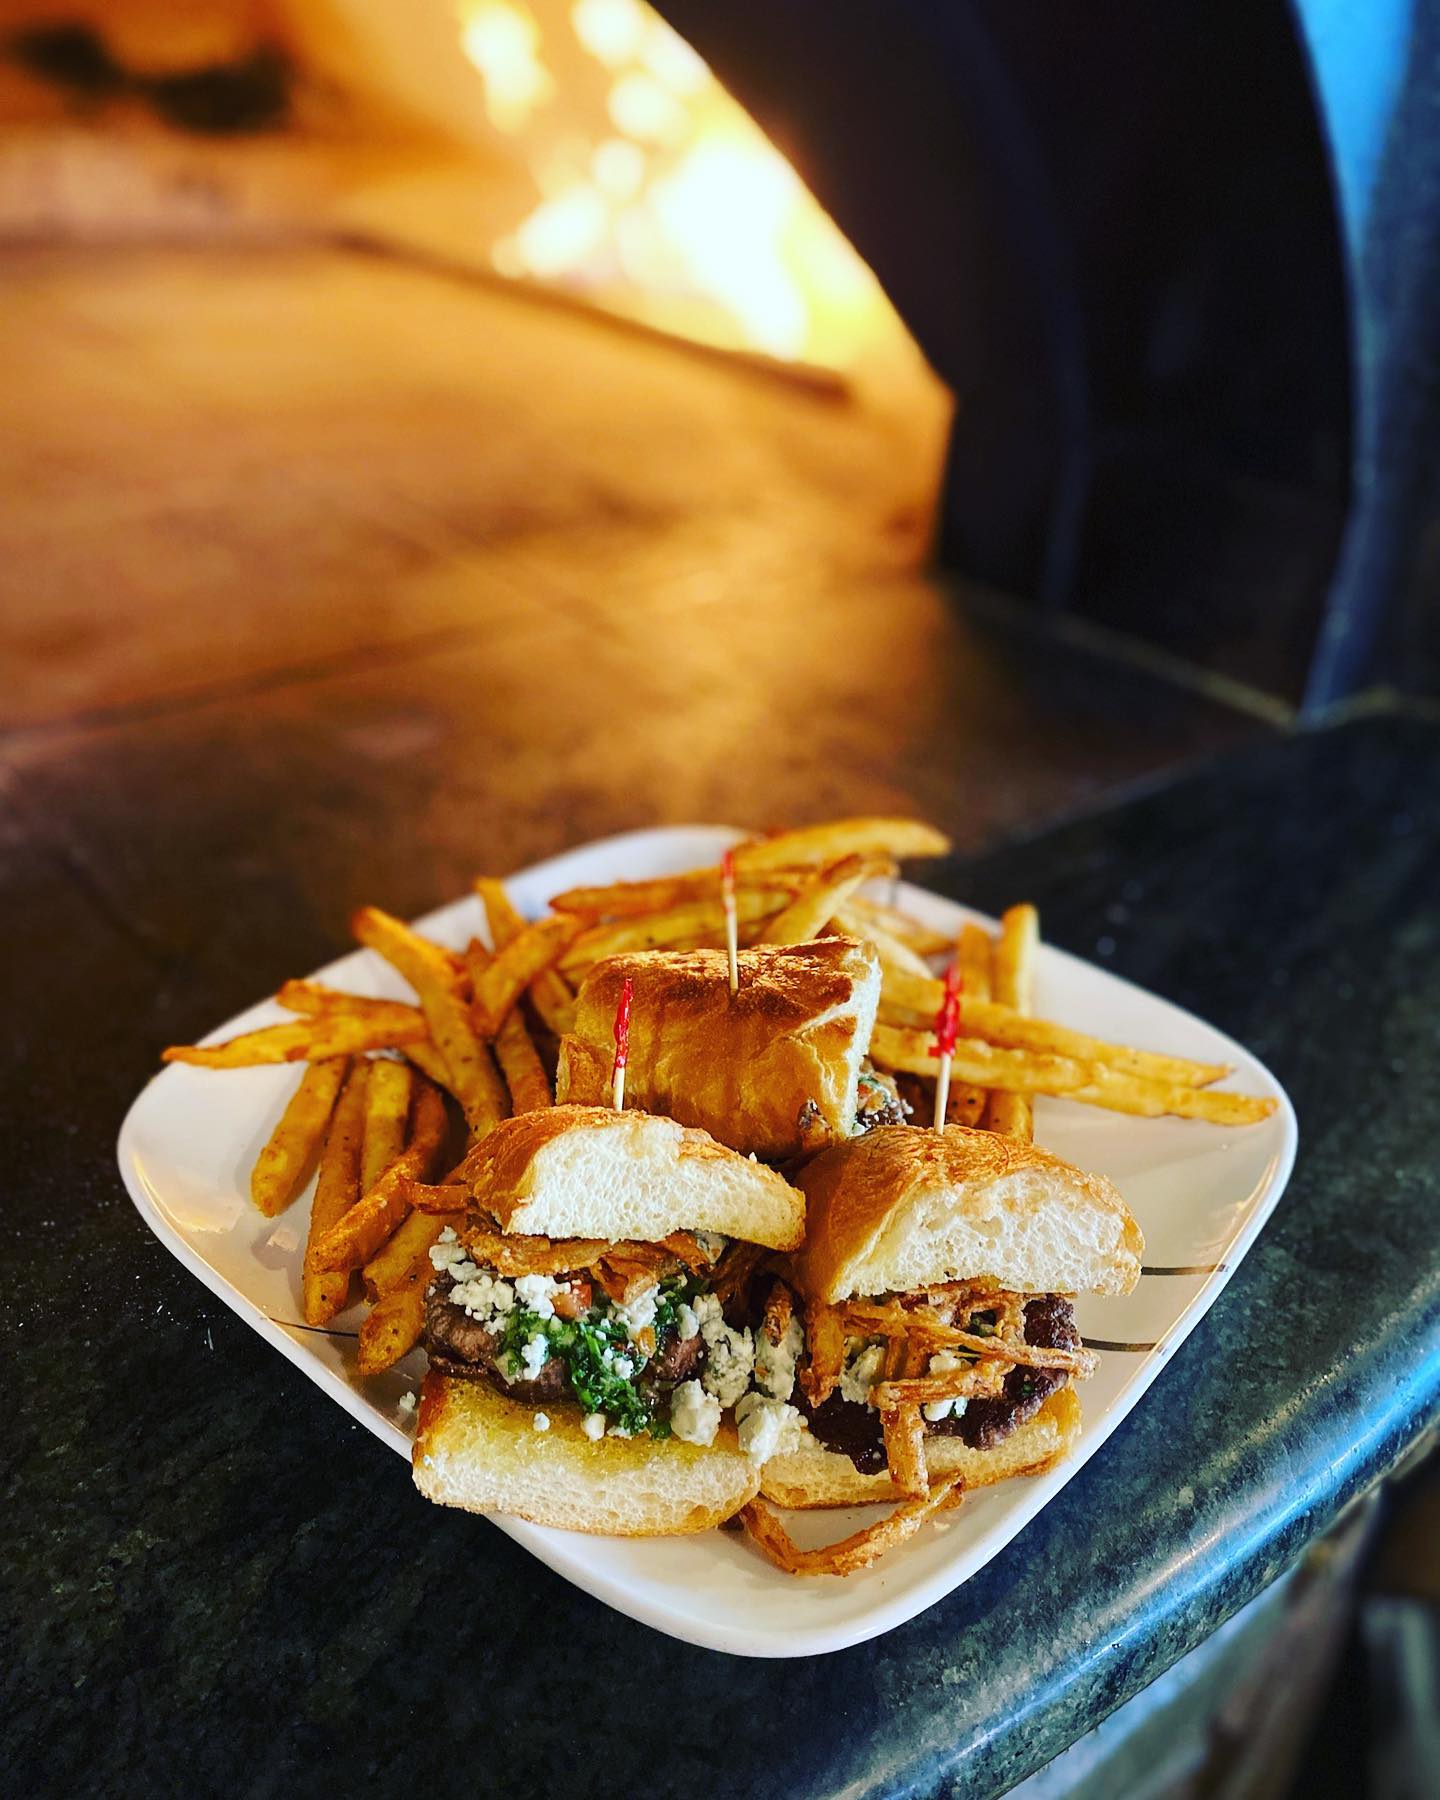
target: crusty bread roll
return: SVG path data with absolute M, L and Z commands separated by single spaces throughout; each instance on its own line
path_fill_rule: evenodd
M 613 1054 L 613 1025 L 623 982 L 628 975 L 634 982 L 626 1092 L 637 1105 L 699 1127 L 733 1149 L 778 1161 L 848 1136 L 854 1127 L 859 1067 L 867 1051 L 878 1005 L 881 970 L 871 946 L 831 936 L 794 945 L 758 947 L 738 954 L 739 990 L 732 997 L 724 951 L 645 952 L 608 958 L 589 971 L 578 994 L 574 1032 L 562 1041 L 557 1084 L 560 1099 L 598 1104 L 608 1096 Z
M 927 1433 L 925 1440 L 926 1461 L 932 1479 L 940 1479 L 960 1469 L 967 1489 L 987 1485 L 1014 1476 L 1039 1474 L 1069 1453 L 1080 1434 L 1081 1407 L 1073 1388 L 1065 1387 L 1049 1397 L 1037 1414 L 988 1450 L 973 1449 L 957 1437 Z M 775 1457 L 764 1465 L 761 1492 L 779 1506 L 802 1508 L 850 1505 L 901 1498 L 887 1473 L 861 1474 L 848 1457 L 815 1444 L 800 1451 Z
M 653 1114 L 595 1106 L 563 1105 L 517 1115 L 498 1124 L 468 1155 L 458 1177 L 508 1233 L 654 1242 L 677 1230 L 715 1232 L 777 1249 L 791 1249 L 803 1241 L 804 1198 L 773 1170 L 715 1142 L 703 1132 Z
M 1144 1237 L 1113 1185 L 1033 1146 L 995 1133 L 952 1126 L 941 1133 L 911 1125 L 883 1126 L 816 1156 L 793 1178 L 807 1197 L 807 1241 L 790 1266 L 802 1291 L 825 1302 L 913 1289 L 954 1279 L 988 1278 L 1004 1289 L 1032 1292 L 1127 1294 L 1138 1280 Z
M 416 1487 L 434 1502 L 477 1512 L 501 1512 L 565 1530 L 624 1536 L 678 1535 L 706 1530 L 733 1516 L 758 1491 L 760 1468 L 739 1449 L 732 1426 L 724 1426 L 712 1447 L 647 1437 L 588 1439 L 582 1429 L 580 1408 L 558 1403 L 547 1415 L 549 1428 L 536 1430 L 537 1409 L 502 1396 L 482 1381 L 450 1378 L 431 1371 L 423 1384 L 412 1463 Z

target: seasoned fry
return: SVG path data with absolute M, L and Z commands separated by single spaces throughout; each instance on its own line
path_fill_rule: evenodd
M 835 912 L 835 923 L 849 935 L 866 940 L 875 947 L 884 973 L 895 969 L 916 978 L 930 979 L 930 970 L 921 957 L 907 945 L 871 919 L 855 913 L 849 905 L 843 905 Z
M 1027 904 L 1010 908 L 1002 915 L 1000 935 L 993 952 L 992 987 L 998 1003 L 1011 1007 L 1018 1018 L 1033 1011 L 1034 965 L 1039 938 L 1038 912 Z M 991 1093 L 983 1123 L 988 1129 L 1027 1142 L 1033 1141 L 1034 1127 L 1033 1103 L 1027 1096 L 999 1090 Z
M 494 1051 L 510 1094 L 510 1110 L 517 1114 L 548 1108 L 554 1104 L 550 1083 L 520 1007 L 516 1005 L 507 1012 L 495 1040 Z M 465 963 L 477 990 L 486 969 L 493 960 L 489 951 L 477 941 L 472 941 L 465 953 Z
M 515 1007 L 506 1016 L 495 1041 L 495 1052 L 511 1096 L 511 1110 L 517 1114 L 543 1109 L 553 1105 L 553 1096 L 545 1069 L 521 1011 Z
M 577 974 L 595 962 L 619 953 L 658 948 L 692 947 L 705 942 L 724 942 L 724 910 L 718 894 L 712 899 L 691 902 L 644 916 L 588 928 L 572 941 L 561 959 L 562 971 Z M 769 916 L 774 904 L 766 892 L 744 889 L 735 896 L 739 926 L 755 925 Z
M 848 855 L 880 856 L 895 860 L 939 856 L 948 853 L 951 841 L 927 823 L 901 818 L 864 817 L 838 821 L 794 830 L 740 845 L 735 852 L 736 873 L 830 863 Z
M 1027 1015 L 1033 1007 L 1034 966 L 1039 942 L 1039 923 L 1037 909 L 1028 903 L 1009 908 L 1002 914 L 1000 935 L 994 950 L 992 970 L 992 988 L 995 1000 Z
M 488 1048 L 478 1040 L 459 986 L 466 976 L 462 962 L 374 908 L 364 908 L 354 916 L 356 934 L 390 960 L 416 989 L 430 1037 L 448 1072 L 447 1087 L 458 1099 L 475 1136 L 482 1136 L 508 1113 L 508 1099 Z
M 549 903 L 555 911 L 587 915 L 593 919 L 615 919 L 645 915 L 712 898 L 718 888 L 718 870 L 714 865 L 677 875 L 594 887 L 580 887 L 555 895 Z M 749 878 L 737 871 L 737 890 L 764 892 L 770 899 L 769 911 L 782 909 L 814 871 L 803 868 L 766 870 Z
M 891 1479 L 899 1492 L 909 1498 L 924 1498 L 929 1490 L 929 1479 L 924 1443 L 924 1425 L 919 1405 L 905 1400 L 892 1409 L 882 1411 L 882 1428 L 888 1468 Z
M 986 931 L 977 924 L 967 921 L 962 927 L 956 948 L 962 984 L 963 1008 L 988 1002 L 992 999 L 991 972 L 991 941 Z M 940 989 L 944 985 L 937 981 L 935 986 Z M 933 1004 L 938 1007 L 938 997 Z
M 161 1060 L 215 1069 L 226 1069 L 300 1061 L 318 1062 L 413 1041 L 414 1027 L 400 1031 L 389 1017 L 377 1023 L 366 1017 L 328 1012 L 324 1015 L 257 1029 L 215 1046 L 170 1046 L 163 1051 Z M 425 1021 L 417 1012 L 416 1021 L 420 1034 L 425 1031 Z
M 1003 1004 L 972 993 L 966 977 L 962 992 L 959 1024 L 962 1035 L 1002 1047 L 1035 1051 L 1103 1064 L 1141 1079 L 1185 1086 L 1207 1086 L 1231 1073 L 1227 1065 L 1211 1064 L 1111 1043 L 1045 1020 L 1028 1017 Z M 921 981 L 888 969 L 883 975 L 882 1004 L 890 1018 L 923 1029 L 933 1017 L 943 997 L 943 983 L 934 977 Z
M 542 972 L 550 968 L 583 929 L 584 920 L 566 916 L 552 916 L 527 926 L 495 953 L 476 981 L 472 1012 L 475 1028 L 482 1037 L 493 1040 L 506 1014 L 533 980 Z
M 438 1086 L 453 1093 L 451 1072 L 443 1057 L 432 1041 L 427 1036 L 424 1040 L 405 1045 L 402 1050 L 407 1059 L 429 1079 Z
M 428 1030 L 419 1009 L 409 1003 L 355 995 L 308 981 L 291 980 L 284 983 L 276 996 L 278 1003 L 288 1010 L 314 1017 L 346 1015 L 367 1020 L 377 1025 L 388 1022 L 399 1034 L 395 1041 L 397 1045 L 406 1041 L 419 1031 Z
M 1061 1094 L 1089 1083 L 1096 1065 L 1030 1051 L 1008 1050 L 962 1036 L 956 1041 L 951 1077 L 988 1087 L 1003 1083 L 1017 1090 Z M 878 1067 L 934 1077 L 937 1062 L 932 1052 L 933 1032 L 878 1024 L 872 1034 L 870 1056 Z
M 412 1074 L 408 1064 L 378 1057 L 371 1063 L 366 1092 L 366 1114 L 362 1171 L 362 1193 L 370 1191 L 404 1147 L 412 1094 Z
M 955 1082 L 952 1069 L 952 1080 L 947 1099 L 945 1123 L 978 1129 L 988 1098 L 988 1092 L 984 1087 L 968 1082 Z
M 860 921 L 870 921 L 923 958 L 947 954 L 951 948 L 951 940 L 946 934 L 922 923 L 894 906 L 876 901 L 862 894 L 857 894 L 848 902 L 848 910 Z
M 362 1375 L 377 1374 L 397 1363 L 419 1342 L 423 1331 L 425 1294 L 432 1273 L 427 1254 L 416 1259 L 397 1284 L 382 1296 L 362 1323 L 358 1334 L 357 1367 Z
M 936 1482 L 923 1499 L 904 1500 L 888 1517 L 832 1545 L 805 1551 L 794 1543 L 767 1502 L 758 1497 L 747 1504 L 739 1516 L 748 1534 L 770 1561 L 786 1572 L 801 1575 L 847 1575 L 868 1566 L 889 1550 L 913 1535 L 930 1516 L 955 1504 L 964 1489 L 959 1471 Z
M 321 1154 L 318 1177 L 312 1203 L 302 1282 L 302 1311 L 306 1324 L 324 1325 L 346 1306 L 351 1285 L 349 1271 L 326 1271 L 313 1259 L 316 1246 L 352 1209 L 359 1193 L 368 1063 L 351 1064 L 333 1112 Z
M 373 1303 L 397 1285 L 413 1263 L 428 1254 L 429 1249 L 438 1239 L 447 1222 L 444 1216 L 415 1211 L 408 1216 L 384 1245 L 365 1265 L 362 1271 L 362 1281 L 367 1296 Z M 458 1220 L 458 1213 L 451 1222 Z
M 428 1083 L 421 1087 L 415 1099 L 411 1140 L 377 1185 L 325 1230 L 307 1249 L 307 1270 L 339 1272 L 359 1268 L 374 1256 L 411 1211 L 410 1187 L 413 1182 L 424 1178 L 430 1171 L 443 1144 L 447 1126 L 443 1099 Z
M 335 1103 L 349 1066 L 346 1059 L 338 1058 L 309 1065 L 269 1140 L 260 1151 L 251 1175 L 251 1194 L 255 1205 L 267 1218 L 276 1216 L 291 1204 L 314 1168 Z
M 809 881 L 788 905 L 766 925 L 762 941 L 775 944 L 795 944 L 813 939 L 864 882 L 883 870 L 887 865 L 851 855 L 828 867 Z
M 355 911 L 350 922 L 352 935 L 362 944 L 374 950 L 399 971 L 419 995 L 426 979 L 454 984 L 460 974 L 458 961 L 452 952 L 424 937 L 398 919 L 376 907 L 367 906 Z
M 558 1038 L 563 1036 L 573 1028 L 575 1003 L 573 991 L 555 969 L 543 969 L 532 981 L 529 988 L 530 998 L 547 1029 Z M 481 877 L 473 884 L 485 908 L 493 948 L 498 950 L 505 947 L 525 929 L 525 922 L 513 906 L 502 881 Z
M 962 1080 L 1023 1093 L 1041 1093 L 1140 1116 L 1155 1117 L 1170 1115 L 1232 1126 L 1254 1123 L 1274 1113 L 1276 1101 L 1215 1089 L 1201 1089 L 1138 1079 L 1101 1064 L 1021 1050 L 1007 1050 L 962 1037 L 955 1048 L 954 1069 Z M 882 1068 L 925 1074 L 933 1072 L 929 1033 L 877 1024 L 871 1042 L 871 1059 Z
M 1275 1113 L 1277 1101 L 1218 1089 L 1200 1089 L 1142 1081 L 1101 1065 L 1089 1065 L 1090 1080 L 1081 1087 L 1066 1091 L 1061 1097 L 1123 1113 L 1152 1118 L 1170 1115 L 1229 1126 L 1241 1126 L 1256 1123 Z M 1050 1091 L 1036 1087 L 1035 1092 Z

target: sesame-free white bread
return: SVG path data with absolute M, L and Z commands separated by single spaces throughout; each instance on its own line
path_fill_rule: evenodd
M 1049 1397 L 1038 1413 L 992 1448 L 983 1451 L 966 1445 L 960 1438 L 926 1433 L 925 1442 L 927 1466 L 933 1480 L 960 1471 L 966 1489 L 987 1485 L 1014 1476 L 1038 1475 L 1069 1453 L 1080 1433 L 1081 1407 L 1074 1390 L 1067 1386 Z M 777 1505 L 798 1508 L 841 1506 L 900 1498 L 887 1472 L 861 1474 L 848 1457 L 814 1444 L 800 1451 L 772 1458 L 763 1468 L 761 1492 Z
M 940 1133 L 915 1126 L 885 1126 L 823 1152 L 801 1168 L 794 1180 L 807 1196 L 806 1245 L 792 1260 L 792 1272 L 803 1292 L 827 1302 L 908 1290 L 952 1280 L 985 1278 L 1006 1289 L 1033 1292 L 1127 1294 L 1138 1280 L 1144 1237 L 1113 1185 L 1031 1145 L 994 1133 L 953 1126 Z
M 476 1201 L 493 1213 L 505 1231 L 523 1234 L 653 1242 L 679 1230 L 715 1232 L 777 1249 L 793 1249 L 804 1238 L 804 1198 L 776 1172 L 715 1142 L 707 1133 L 646 1112 L 563 1104 L 518 1115 L 496 1125 L 468 1155 L 458 1178 L 470 1187 Z
M 583 1432 L 579 1406 L 560 1402 L 547 1409 L 548 1429 L 535 1430 L 536 1409 L 501 1396 L 482 1381 L 449 1378 L 432 1371 L 425 1377 L 412 1456 L 414 1480 L 421 1493 L 438 1503 L 481 1513 L 506 1513 L 564 1530 L 626 1536 L 678 1535 L 706 1530 L 733 1516 L 758 1491 L 760 1467 L 740 1451 L 732 1428 L 725 1426 L 712 1447 L 646 1437 L 588 1439 Z
M 881 970 L 872 946 L 837 936 L 792 945 L 755 947 L 738 953 L 738 991 L 731 995 L 724 951 L 646 952 L 609 957 L 590 970 L 578 992 L 574 1030 L 562 1041 L 557 1079 L 559 1099 L 602 1104 L 609 1091 L 615 1013 L 625 978 L 634 981 L 626 1091 L 634 1104 L 706 1130 L 722 1144 L 778 1161 L 850 1135 L 855 1119 L 859 1070 L 869 1045 L 879 999 Z

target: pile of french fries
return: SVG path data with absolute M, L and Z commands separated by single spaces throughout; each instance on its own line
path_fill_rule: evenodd
M 355 938 L 390 963 L 414 990 L 414 1003 L 355 996 L 306 981 L 285 982 L 276 999 L 296 1017 L 214 1046 L 171 1046 L 163 1059 L 215 1069 L 304 1061 L 307 1072 L 254 1165 L 251 1196 L 262 1214 L 274 1218 L 293 1204 L 316 1175 L 303 1268 L 302 1305 L 306 1324 L 324 1328 L 353 1303 L 358 1283 L 370 1308 L 359 1329 L 358 1370 L 375 1374 L 401 1359 L 421 1338 L 430 1248 L 451 1218 L 433 1207 L 447 1166 L 505 1117 L 551 1105 L 557 1044 L 574 1020 L 575 990 L 593 964 L 623 951 L 724 945 L 726 923 L 718 868 L 572 890 L 553 896 L 547 917 L 527 923 L 497 878 L 476 879 L 491 942 L 472 940 L 461 954 L 430 941 L 378 908 L 364 906 L 351 921 Z M 892 1073 L 920 1122 L 929 1123 L 934 1107 L 934 1021 L 944 993 L 937 967 L 956 957 L 963 980 L 959 1030 L 946 1121 L 1032 1138 L 1034 1097 L 1041 1093 L 1140 1116 L 1174 1115 L 1234 1126 L 1267 1117 L 1275 1102 L 1214 1088 L 1228 1068 L 1114 1044 L 1032 1015 L 1039 918 L 1033 905 L 1008 909 L 996 938 L 968 923 L 956 942 L 873 895 L 874 885 L 895 877 L 900 860 L 944 854 L 949 842 L 930 826 L 904 819 L 866 818 L 832 822 L 744 843 L 734 852 L 739 935 L 745 945 L 799 943 L 833 930 L 871 942 L 882 966 L 882 999 L 869 1055 L 876 1067 Z

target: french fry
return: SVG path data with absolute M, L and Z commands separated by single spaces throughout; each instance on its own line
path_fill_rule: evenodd
M 905 1500 L 884 1519 L 831 1545 L 805 1550 L 794 1543 L 767 1502 L 757 1496 L 738 1514 L 746 1531 L 766 1557 L 785 1572 L 800 1575 L 846 1575 L 862 1569 L 911 1536 L 936 1512 L 953 1506 L 963 1492 L 962 1475 L 959 1471 L 936 1482 L 923 1499 Z
M 954 948 L 961 986 L 960 1030 L 965 1031 L 965 1009 L 989 1001 L 991 976 L 991 954 L 988 934 L 978 925 L 968 923 L 963 926 Z M 955 1082 L 952 1077 L 945 1122 L 972 1128 L 980 1127 L 990 1095 L 988 1090 L 973 1083 Z M 891 970 L 892 989 L 896 982 L 903 984 L 913 979 Z M 933 1010 L 937 1010 L 943 998 L 943 983 L 937 983 L 938 993 Z M 882 1005 L 885 1000 L 882 976 Z
M 403 1053 L 410 1062 L 438 1086 L 453 1094 L 451 1073 L 442 1055 L 427 1035 L 425 1040 L 403 1046 Z
M 1041 1093 L 1140 1116 L 1155 1117 L 1170 1115 L 1234 1126 L 1254 1123 L 1274 1113 L 1275 1101 L 1237 1093 L 1139 1080 L 1103 1065 L 1028 1051 L 1003 1049 L 963 1037 L 956 1044 L 953 1067 L 963 1080 L 1026 1094 Z M 872 1036 L 870 1055 L 879 1067 L 919 1074 L 934 1073 L 928 1032 L 877 1024 Z
M 447 1087 L 455 1094 L 474 1133 L 482 1136 L 508 1113 L 508 1100 L 488 1048 L 479 1041 L 460 988 L 466 974 L 461 960 L 378 909 L 366 907 L 355 914 L 351 926 L 359 940 L 386 957 L 416 989 L 428 1031 L 448 1070 Z
M 569 945 L 561 959 L 562 972 L 578 972 L 607 957 L 624 952 L 661 948 L 688 948 L 707 941 L 724 942 L 724 910 L 717 890 L 713 900 L 693 901 L 652 914 L 587 928 Z M 737 920 L 741 926 L 756 925 L 773 910 L 773 902 L 764 891 L 750 890 L 736 893 Z
M 555 911 L 586 915 L 595 920 L 635 917 L 713 898 L 718 884 L 718 871 L 714 865 L 676 875 L 593 887 L 578 887 L 553 896 L 549 904 Z M 809 867 L 790 870 L 766 870 L 748 878 L 737 871 L 737 889 L 764 892 L 770 899 L 768 910 L 781 910 L 813 872 Z
M 262 1215 L 274 1218 L 291 1204 L 314 1168 L 335 1103 L 349 1066 L 347 1059 L 337 1058 L 310 1064 L 267 1143 L 260 1151 L 251 1175 L 251 1196 Z
M 506 1016 L 495 1041 L 495 1052 L 511 1098 L 511 1110 L 517 1114 L 538 1110 L 554 1105 L 548 1077 L 521 1011 L 515 1007 Z
M 351 915 L 351 933 L 362 944 L 374 950 L 399 971 L 419 994 L 427 977 L 432 981 L 448 981 L 452 986 L 459 977 L 459 962 L 452 952 L 417 933 L 408 925 L 377 907 L 364 906 Z
M 924 1424 L 919 1405 L 908 1401 L 882 1413 L 882 1431 L 890 1477 L 898 1491 L 908 1498 L 924 1498 L 930 1488 L 924 1443 Z
M 362 1280 L 365 1292 L 372 1303 L 396 1286 L 412 1265 L 427 1254 L 446 1225 L 446 1217 L 414 1211 L 408 1216 L 384 1245 L 362 1268 Z
M 351 1211 L 359 1194 L 368 1063 L 350 1064 L 326 1133 L 312 1205 L 302 1281 L 302 1312 L 307 1325 L 324 1325 L 346 1306 L 350 1287 L 349 1271 L 326 1271 L 312 1260 L 317 1243 Z
M 381 1058 L 372 1061 L 367 1084 L 365 1133 L 362 1161 L 362 1192 L 370 1191 L 404 1147 L 412 1093 L 412 1075 L 408 1064 Z
M 886 865 L 850 855 L 813 877 L 766 927 L 762 941 L 774 944 L 795 944 L 812 940 L 864 882 Z
M 1034 1051 L 1101 1063 L 1140 1079 L 1184 1086 L 1207 1086 L 1231 1073 L 1227 1065 L 1205 1063 L 1111 1043 L 1042 1019 L 1028 1017 L 1003 1004 L 973 994 L 967 982 L 961 991 L 960 1028 L 962 1035 L 1006 1048 Z M 882 1007 L 886 1023 L 903 1023 L 919 1029 L 933 1016 L 943 997 L 943 983 L 933 977 L 922 982 L 887 969 L 882 978 Z
M 949 839 L 927 823 L 903 818 L 866 817 L 843 820 L 784 832 L 770 838 L 753 840 L 735 848 L 737 874 L 803 865 L 828 864 L 848 855 L 880 856 L 897 860 L 945 855 L 951 847 Z
M 965 1008 L 992 1000 L 991 973 L 991 940 L 984 928 L 972 922 L 966 922 L 962 927 L 956 947 L 962 986 L 962 1020 Z M 939 992 L 944 985 L 937 980 L 935 986 L 937 996 L 929 1010 L 934 1011 L 939 1005 Z
M 377 1049 L 394 1047 L 413 1035 L 411 1026 L 400 1032 L 389 1018 L 376 1022 L 358 1015 L 328 1014 L 258 1029 L 214 1046 L 170 1046 L 162 1052 L 162 1061 L 216 1069 L 226 1069 L 300 1061 L 318 1062 Z M 425 1020 L 417 1014 L 419 1028 L 424 1031 Z
M 995 999 L 1021 1013 L 1029 1013 L 1033 1006 L 1034 967 L 1039 941 L 1039 924 L 1037 908 L 1027 903 L 1008 908 L 1002 915 L 1000 935 L 993 953 L 992 988 Z
M 555 915 L 529 925 L 495 952 L 476 982 L 471 1014 L 475 1028 L 483 1038 L 493 1039 L 509 1010 L 540 973 L 552 967 L 585 926 L 583 918 Z
M 388 1238 L 397 1230 L 411 1210 L 410 1186 L 428 1175 L 443 1144 L 447 1126 L 443 1100 L 438 1091 L 427 1083 L 421 1087 L 415 1099 L 411 1141 L 377 1184 L 317 1236 L 313 1232 L 306 1258 L 307 1271 L 340 1273 L 360 1267 L 374 1257 Z
M 530 983 L 529 994 L 538 1014 L 549 1031 L 559 1039 L 574 1027 L 575 994 L 555 969 L 543 969 Z M 492 946 L 496 950 L 504 948 L 525 929 L 525 922 L 513 905 L 502 881 L 481 876 L 473 884 L 485 908 Z
M 319 1018 L 346 1016 L 362 1019 L 377 1025 L 388 1024 L 396 1031 L 396 1046 L 427 1030 L 420 1009 L 410 1003 L 355 995 L 308 981 L 289 980 L 283 984 L 276 997 L 279 1004 L 291 1011 Z
M 1034 963 L 1039 940 L 1038 912 L 1032 905 L 1025 904 L 1010 908 L 1002 915 L 1000 936 L 993 950 L 992 989 L 998 1002 L 1013 1009 L 1018 1018 L 1030 1014 L 1033 1008 Z M 1028 1142 L 1033 1141 L 1034 1129 L 1033 1103 L 1027 1096 L 1000 1090 L 991 1093 L 983 1122 L 988 1129 Z
M 947 954 L 952 947 L 950 938 L 944 933 L 925 925 L 894 906 L 879 902 L 858 893 L 849 901 L 849 909 L 859 920 L 870 920 L 923 958 Z
M 379 1374 L 401 1360 L 420 1341 L 424 1326 L 426 1290 L 432 1273 L 427 1255 L 415 1260 L 399 1282 L 382 1296 L 362 1323 L 358 1336 L 357 1367 L 361 1375 Z
M 515 1004 L 506 1014 L 495 1040 L 494 1051 L 510 1094 L 510 1110 L 516 1114 L 545 1108 L 554 1104 L 548 1078 L 519 1006 Z M 463 955 L 476 992 L 493 959 L 490 952 L 477 940 L 472 940 Z
M 837 909 L 834 921 L 849 935 L 870 942 L 876 949 L 883 971 L 895 970 L 917 978 L 931 979 L 931 970 L 918 954 L 872 919 L 854 912 L 847 904 Z

